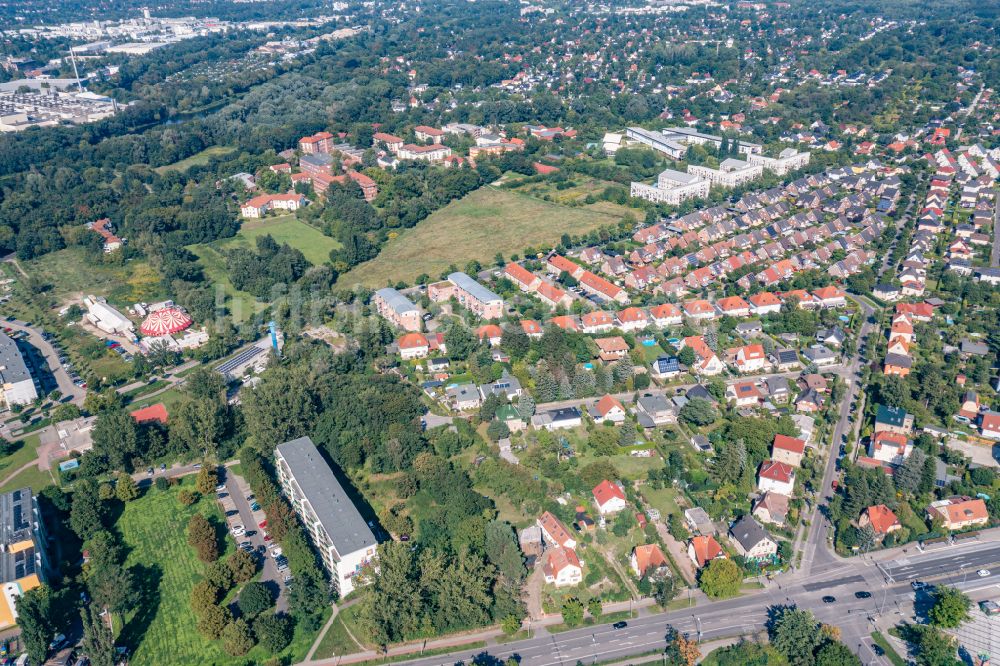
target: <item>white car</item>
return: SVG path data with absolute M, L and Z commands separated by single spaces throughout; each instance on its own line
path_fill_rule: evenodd
M 981 569 L 977 571 L 977 575 L 980 577 L 987 577 L 991 575 L 991 571 L 987 569 Z

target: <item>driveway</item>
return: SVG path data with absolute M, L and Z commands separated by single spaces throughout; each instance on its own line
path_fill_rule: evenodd
M 250 502 L 245 498 L 252 493 L 247 483 L 244 479 L 227 469 L 223 471 L 223 481 L 230 496 L 239 511 L 242 524 L 256 533 L 251 536 L 240 537 L 237 542 L 245 540 L 250 541 L 256 552 L 269 544 L 264 541 L 263 530 L 257 525 L 250 507 Z M 266 552 L 263 557 L 263 568 L 260 580 L 278 593 L 276 609 L 279 612 L 286 612 L 288 607 L 287 588 L 283 581 L 284 576 L 279 572 L 273 558 Z
M 978 444 L 952 437 L 947 440 L 947 447 L 968 456 L 975 464 L 985 467 L 1000 467 L 997 458 L 1000 453 L 1000 443 L 984 444 Z

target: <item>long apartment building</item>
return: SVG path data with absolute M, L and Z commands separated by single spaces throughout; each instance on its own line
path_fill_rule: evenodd
M 667 169 L 659 174 L 656 185 L 652 185 L 636 182 L 631 182 L 631 196 L 655 202 L 676 205 L 688 199 L 695 198 L 704 198 L 709 195 L 710 187 L 709 181 L 691 173 L 687 173 L 671 169 Z
M 420 332 L 422 325 L 422 321 L 419 308 L 405 296 L 394 288 L 386 287 L 375 292 L 372 301 L 379 315 L 398 327 L 411 332 Z
M 17 624 L 16 600 L 27 591 L 38 587 L 45 582 L 50 567 L 46 552 L 47 539 L 37 501 L 30 488 L 26 487 L 0 495 L 0 583 L 3 593 L 0 602 L 0 630 Z
M 786 148 L 779 153 L 778 158 L 770 157 L 760 154 L 749 154 L 747 160 L 752 165 L 758 165 L 774 173 L 779 176 L 783 176 L 790 172 L 804 167 L 808 165 L 810 161 L 810 152 L 800 152 L 792 148 Z
M 455 272 L 448 275 L 447 280 L 429 285 L 428 290 L 428 297 L 435 302 L 447 301 L 454 296 L 462 306 L 484 319 L 499 319 L 503 313 L 503 301 L 501 297 L 488 289 L 463 272 Z
M 763 175 L 763 166 L 753 164 L 749 162 L 732 158 L 722 160 L 718 169 L 705 166 L 689 165 L 687 170 L 689 174 L 708 180 L 710 184 L 730 188 L 741 186 L 759 178 Z
M 369 526 L 309 437 L 303 437 L 279 445 L 275 451 L 276 469 L 283 492 L 304 524 L 312 542 L 341 597 L 345 596 L 355 589 L 355 579 L 367 563 L 376 557 L 377 541 Z
M 15 405 L 26 405 L 32 403 L 38 396 L 34 381 L 19 349 L 15 341 L 3 333 L 0 333 L 0 401 L 9 408 Z

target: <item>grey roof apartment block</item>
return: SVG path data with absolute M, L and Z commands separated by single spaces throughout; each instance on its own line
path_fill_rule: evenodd
M 357 551 L 375 546 L 377 542 L 374 534 L 309 437 L 303 437 L 278 445 L 276 452 L 286 464 L 296 485 L 328 535 L 338 553 L 342 556 Z

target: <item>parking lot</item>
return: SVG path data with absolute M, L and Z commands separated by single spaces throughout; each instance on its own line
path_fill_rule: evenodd
M 284 559 L 277 544 L 267 540 L 266 525 L 266 517 L 262 509 L 257 508 L 249 486 L 243 478 L 228 470 L 221 470 L 222 477 L 217 490 L 217 497 L 222 507 L 227 523 L 228 538 L 233 539 L 238 546 L 263 558 L 263 568 L 261 582 L 272 586 L 277 598 L 277 607 L 278 612 L 287 610 L 287 586 L 291 581 L 292 572 L 286 569 L 280 572 L 279 565 Z

